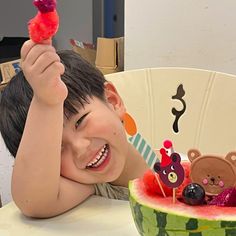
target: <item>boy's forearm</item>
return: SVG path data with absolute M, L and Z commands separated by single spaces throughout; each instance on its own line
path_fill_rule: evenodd
M 61 142 L 63 123 L 63 104 L 50 106 L 42 104 L 33 97 L 30 107 L 21 142 L 18 150 L 14 168 L 13 167 L 12 186 L 12 191 L 13 197 L 17 204 L 22 208 L 27 207 L 27 205 L 35 205 L 39 203 L 43 205 L 47 205 L 51 202 L 55 202 L 59 193 L 60 169 Z

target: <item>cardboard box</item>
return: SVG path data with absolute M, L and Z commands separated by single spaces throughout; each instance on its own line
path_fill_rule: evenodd
M 96 53 L 95 45 L 78 41 L 74 39 L 70 39 L 70 42 L 72 46 L 73 51 L 74 51 L 79 54 L 83 58 L 93 65 L 95 65 Z
M 124 37 L 120 37 L 122 38 L 98 38 L 97 41 L 97 49 L 95 65 L 103 74 L 107 74 L 125 70 L 124 69 Z
M 70 42 L 72 46 L 73 51 L 77 52 L 82 57 L 92 64 L 96 66 L 103 74 L 107 74 L 125 70 L 124 69 L 124 37 L 116 38 L 103 38 L 99 37 L 97 40 L 97 49 L 95 49 L 95 45 L 78 41 L 79 40 L 71 39 L 70 38 Z
M 18 60 L 15 60 L 7 62 L 0 64 L 1 77 L 2 79 L 0 85 L 0 90 L 2 90 L 10 80 L 20 69 L 20 59 L 16 59 Z

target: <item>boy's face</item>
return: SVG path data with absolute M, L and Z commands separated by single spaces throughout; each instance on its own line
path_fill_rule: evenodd
M 72 116 L 69 120 L 65 119 L 62 140 L 61 163 L 61 175 L 65 177 L 81 183 L 89 184 L 114 181 L 119 177 L 124 167 L 128 150 L 128 144 L 123 126 L 121 121 L 125 111 L 123 103 L 112 84 L 106 82 L 105 87 L 105 91 L 107 102 L 102 101 L 95 97 L 89 100 L 90 104 L 85 104 L 84 108 L 80 109 L 78 114 Z

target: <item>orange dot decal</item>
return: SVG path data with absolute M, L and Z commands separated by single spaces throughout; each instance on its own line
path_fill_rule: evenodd
M 134 119 L 127 113 L 126 112 L 123 118 L 124 124 L 124 125 L 126 132 L 131 136 L 135 135 L 137 133 L 137 129 Z

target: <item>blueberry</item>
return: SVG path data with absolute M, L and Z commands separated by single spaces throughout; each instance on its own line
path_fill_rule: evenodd
M 182 193 L 183 199 L 184 202 L 189 205 L 200 205 L 204 203 L 205 201 L 205 192 L 202 186 L 196 183 L 192 183 L 190 184 L 189 184 L 184 188 Z

